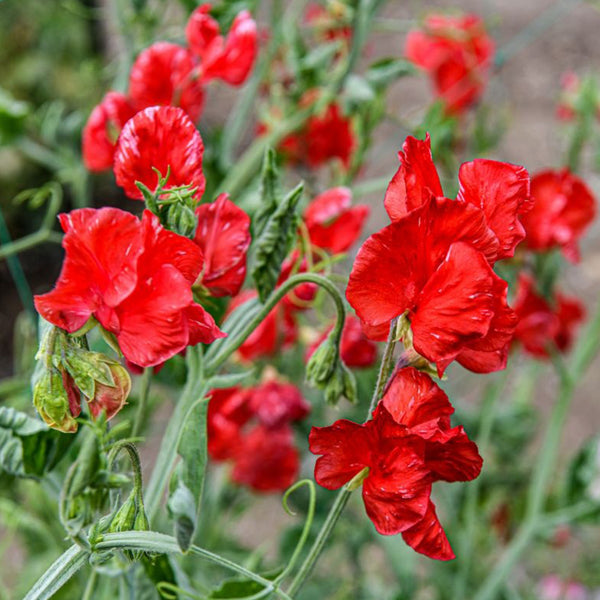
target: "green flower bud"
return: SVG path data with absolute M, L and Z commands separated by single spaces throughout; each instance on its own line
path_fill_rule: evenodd
M 333 335 L 331 332 L 322 343 L 317 348 L 309 358 L 306 368 L 306 379 L 309 384 L 320 387 L 326 384 L 334 374 L 339 362 L 339 348 L 333 339 Z
M 166 223 L 164 224 L 166 228 L 184 237 L 193 238 L 197 225 L 197 218 L 192 208 L 181 203 L 176 203 L 169 206 L 166 217 Z
M 34 384 L 33 393 L 33 401 L 36 409 L 46 424 L 50 427 L 66 433 L 73 433 L 77 431 L 78 425 L 71 409 L 72 401 L 66 388 L 61 373 L 53 369 L 47 369 L 43 368 L 42 374 L 37 376 Z
M 325 385 L 324 390 L 325 399 L 328 404 L 336 405 L 339 400 L 342 396 L 346 397 L 350 402 L 355 403 L 357 400 L 357 393 L 356 382 L 353 374 L 340 359 L 333 375 Z
M 133 490 L 114 516 L 107 531 L 111 533 L 117 532 L 130 531 L 134 529 L 136 518 L 138 512 L 137 495 Z

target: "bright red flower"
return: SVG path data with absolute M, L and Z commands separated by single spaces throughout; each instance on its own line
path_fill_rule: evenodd
M 189 345 L 212 342 L 223 335 L 207 312 L 193 301 L 191 287 L 202 267 L 202 252 L 192 241 L 162 228 L 157 217 L 145 210 L 141 223 L 135 216 L 118 209 L 105 207 L 101 209 L 81 209 L 59 216 L 65 235 L 62 242 L 66 255 L 62 270 L 54 290 L 35 299 L 37 311 L 48 321 L 70 332 L 77 331 L 93 315 L 106 330 L 114 334 L 126 359 L 140 366 L 149 367 L 163 362 Z
M 151 106 L 174 106 L 181 107 L 189 116 L 193 122 L 197 121 L 201 114 L 204 102 L 204 89 L 196 71 L 196 65 L 192 55 L 186 48 L 167 42 L 157 42 L 141 52 L 132 67 L 129 82 L 129 97 L 138 111 Z
M 87 121 L 82 134 L 82 144 L 83 160 L 87 169 L 94 172 L 99 172 L 113 167 L 113 160 L 118 137 L 125 123 L 136 113 L 126 95 L 112 91 L 107 93 L 99 104 L 94 108 Z
M 332 103 L 320 114 L 310 117 L 306 125 L 299 131 L 289 135 L 281 142 L 279 149 L 291 163 L 303 163 L 313 168 L 318 167 L 333 159 L 339 159 L 344 167 L 348 168 L 356 143 L 350 119 L 343 115 L 338 104 Z M 301 102 L 301 106 L 307 106 L 316 99 L 316 94 L 309 94 L 306 100 Z
M 575 328 L 585 318 L 585 309 L 578 299 L 557 293 L 552 304 L 536 291 L 533 279 L 527 275 L 522 273 L 519 277 L 515 306 L 519 321 L 514 334 L 514 339 L 522 344 L 525 351 L 538 358 L 548 358 L 550 351 L 553 347 L 562 352 L 568 350 L 571 345 Z
M 259 358 L 264 358 L 272 356 L 277 352 L 293 345 L 298 338 L 298 329 L 295 317 L 292 310 L 284 303 L 280 301 L 255 330 L 237 350 L 238 355 L 245 361 L 252 361 Z M 244 290 L 229 303 L 227 314 L 231 314 L 236 309 L 250 300 L 258 297 L 255 290 Z
M 148 108 L 138 113 L 128 121 L 119 138 L 114 161 L 114 171 L 117 184 L 123 188 L 128 197 L 143 200 L 143 195 L 134 183 L 139 180 L 151 190 L 155 190 L 158 184 L 158 176 L 153 168 L 158 170 L 164 177 L 169 171 L 169 177 L 166 188 L 190 185 L 197 188 L 194 197 L 200 200 L 205 188 L 205 180 L 202 169 L 202 161 L 204 146 L 200 135 L 191 120 L 182 109 L 174 107 L 156 107 Z
M 596 201 L 591 191 L 581 179 L 565 168 L 561 170 L 546 170 L 533 175 L 531 183 L 531 192 L 534 204 L 532 209 L 522 220 L 527 236 L 524 244 L 531 250 L 542 251 L 560 247 L 567 258 L 575 262 L 579 260 L 578 241 L 594 218 L 596 213 Z
M 201 284 L 208 289 L 212 296 L 235 296 L 239 291 L 244 281 L 246 274 L 246 263 L 247 251 L 251 241 L 250 228 L 250 219 L 245 212 L 230 201 L 227 194 L 221 194 L 213 203 L 198 205 L 196 212 L 198 223 L 194 239 L 202 250 L 204 257 L 204 264 L 201 280 Z
M 351 206 L 352 198 L 351 190 L 345 187 L 337 187 L 328 190 L 319 195 L 312 200 L 305 211 L 304 218 L 308 231 L 311 243 L 315 246 L 328 251 L 333 254 L 337 254 L 347 251 L 356 241 L 360 235 L 365 221 L 369 214 L 370 210 L 368 206 L 364 205 Z
M 469 203 L 434 197 L 425 204 L 367 239 L 359 251 L 350 277 L 346 296 L 359 317 L 367 326 L 369 335 L 376 331 L 379 339 L 385 338 L 391 320 L 405 313 L 411 325 L 414 347 L 422 356 L 435 363 L 441 375 L 450 361 L 469 355 L 464 366 L 482 372 L 505 367 L 506 348 L 516 324 L 516 317 L 506 300 L 507 284 L 493 272 L 488 259 L 497 256 L 497 240 L 487 225 L 483 212 Z
M 353 315 L 348 315 L 342 333 L 340 345 L 340 354 L 343 361 L 348 367 L 365 368 L 373 365 L 377 358 L 377 345 L 368 338 L 363 331 L 360 320 Z M 333 328 L 333 325 L 324 332 L 322 336 L 309 347 L 306 354 L 306 362 L 310 358 L 319 345 L 325 340 Z
M 494 42 L 487 33 L 482 19 L 474 14 L 456 17 L 440 15 L 431 15 L 426 19 L 424 29 L 411 31 L 407 37 L 405 51 L 406 57 L 415 64 L 429 73 L 437 94 L 443 101 L 448 112 L 453 113 L 462 113 L 480 99 L 485 89 L 494 54 Z
M 226 37 L 221 35 L 219 25 L 209 14 L 211 4 L 203 4 L 192 13 L 186 27 L 186 36 L 191 52 L 200 58 L 200 74 L 202 81 L 208 81 L 216 78 L 221 79 L 232 85 L 240 85 L 246 80 L 254 64 L 258 50 L 257 31 L 256 24 L 248 10 L 243 10 L 236 16 Z
M 475 444 L 469 440 L 462 427 L 451 428 L 450 419 L 453 409 L 446 395 L 427 375 L 410 367 L 399 371 L 371 419 L 362 425 L 339 419 L 330 427 L 312 428 L 309 438 L 310 451 L 321 456 L 315 465 L 315 480 L 326 489 L 337 489 L 368 468 L 363 484 L 362 494 L 366 512 L 378 532 L 385 535 L 403 534 L 405 541 L 418 552 L 439 560 L 450 560 L 454 555 L 435 512 L 435 507 L 430 498 L 432 484 L 436 481 L 468 481 L 478 476 L 483 463 Z
M 213 460 L 232 460 L 234 464 L 232 480 L 262 492 L 284 490 L 292 484 L 299 470 L 299 460 L 290 424 L 306 417 L 310 410 L 310 406 L 295 386 L 275 381 L 270 381 L 244 391 L 238 387 L 212 391 L 209 405 L 207 425 L 209 454 Z
M 457 201 L 472 204 L 481 209 L 485 217 L 486 224 L 497 241 L 490 241 L 486 253 L 491 262 L 514 256 L 515 246 L 525 237 L 525 231 L 519 220 L 532 206 L 529 177 L 527 170 L 520 166 L 492 160 L 478 159 L 461 164 L 458 177 L 460 186 Z M 407 137 L 403 145 L 403 150 L 399 152 L 400 166 L 387 188 L 384 203 L 392 222 L 398 220 L 413 210 L 422 206 L 432 197 L 443 197 L 444 195 L 431 153 L 429 134 L 425 140 L 419 140 L 411 136 Z
M 247 485 L 258 492 L 270 492 L 283 491 L 293 484 L 299 471 L 299 459 L 298 452 L 294 445 L 293 433 L 288 424 L 274 430 L 258 424 L 245 436 L 243 444 L 244 451 L 239 453 L 236 458 L 232 475 L 232 480 L 237 483 Z

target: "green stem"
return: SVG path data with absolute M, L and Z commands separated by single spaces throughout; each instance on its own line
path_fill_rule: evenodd
M 390 176 L 385 176 L 385 177 L 369 179 L 357 182 L 352 188 L 352 193 L 354 198 L 358 198 L 364 196 L 374 193 L 382 192 L 386 190 L 390 182 Z
M 133 468 L 134 478 L 134 488 L 138 494 L 142 492 L 142 472 L 140 459 L 136 447 L 130 442 L 125 441 L 119 442 L 111 449 L 108 459 L 109 468 L 111 469 L 118 455 L 123 449 L 127 452 Z
M 142 424 L 144 420 L 151 382 L 153 372 L 153 368 L 145 368 L 140 381 L 140 387 L 137 407 L 131 435 L 135 438 L 139 435 Z
M 82 600 L 92 600 L 94 592 L 96 591 L 96 586 L 97 582 L 98 574 L 96 570 L 92 568 L 92 570 L 88 579 L 82 598 Z
M 380 367 L 377 380 L 367 416 L 367 421 L 375 409 L 383 393 L 389 374 L 392 369 L 394 357 L 393 356 L 396 343 L 395 339 L 397 319 L 393 319 L 391 322 L 386 346 Z
M 221 350 L 206 366 L 207 377 L 214 375 L 220 367 L 239 347 L 265 318 L 283 297 L 296 286 L 302 283 L 314 283 L 327 291 L 336 304 L 337 318 L 334 328 L 333 335 L 341 335 L 345 319 L 345 307 L 340 293 L 333 283 L 320 275 L 309 273 L 302 273 L 291 277 L 273 291 L 262 307 L 259 313 L 237 334 L 227 338 L 228 342 Z
M 207 384 L 202 372 L 202 347 L 188 347 L 186 358 L 188 369 L 185 387 L 165 430 L 155 465 L 145 494 L 147 514 L 151 522 L 158 509 L 173 466 L 176 459 L 176 450 L 181 430 L 185 422 L 185 418 L 194 402 L 203 396 L 206 390 Z
M 338 492 L 336 499 L 327 516 L 326 520 L 302 565 L 287 591 L 288 595 L 293 598 L 300 589 L 312 571 L 316 562 L 323 550 L 335 525 L 347 503 L 352 492 L 345 487 Z
M 1 260 L 30 249 L 44 242 L 61 243 L 62 241 L 62 235 L 57 232 L 46 230 L 41 230 L 14 241 L 9 244 L 3 245 L 0 249 L 0 260 Z
M 120 549 L 138 550 L 153 553 L 169 553 L 182 554 L 175 537 L 151 531 L 130 531 L 125 532 L 105 534 L 100 542 L 95 543 L 94 550 L 101 551 Z M 254 581 L 268 588 L 272 589 L 274 593 L 287 600 L 292 600 L 285 592 L 274 587 L 273 582 L 223 557 L 197 546 L 192 545 L 188 552 L 201 557 L 208 561 L 218 565 Z

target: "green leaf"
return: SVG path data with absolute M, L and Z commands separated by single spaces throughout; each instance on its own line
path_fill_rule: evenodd
M 23 133 L 25 125 L 25 120 L 29 113 L 29 108 L 27 104 L 17 100 L 10 95 L 4 89 L 0 88 L 0 146 L 9 144 Z
M 260 583 L 249 580 L 230 580 L 222 583 L 222 585 L 217 589 L 212 591 L 208 598 L 215 599 L 227 599 L 248 597 L 261 592 L 264 588 Z
M 365 78 L 369 84 L 378 90 L 385 88 L 394 81 L 402 77 L 413 74 L 415 70 L 414 66 L 408 61 L 404 59 L 388 58 L 384 58 L 374 63 L 370 66 L 365 74 Z
M 73 441 L 75 436 L 62 434 L 52 430 L 40 420 L 9 407 L 0 407 L 0 470 L 16 476 L 35 478 L 40 477 L 46 472 L 52 469 L 63 456 L 67 448 Z
M 144 571 L 149 580 L 156 586 L 162 583 L 168 583 L 176 586 L 178 582 L 172 565 L 170 559 L 167 554 L 153 555 L 150 558 L 147 554 L 143 554 L 142 559 L 142 563 Z M 158 594 L 163 597 L 159 589 L 157 590 Z
M 215 376 L 210 379 L 210 389 L 220 389 L 238 386 L 248 382 L 251 379 L 255 377 L 257 372 L 256 369 L 252 369 L 239 373 L 233 373 Z
M 600 483 L 600 436 L 594 436 L 585 443 L 574 458 L 569 466 L 567 473 L 567 497 L 570 503 L 580 502 L 584 498 L 598 503 L 600 508 L 600 499 L 598 496 L 598 490 Z
M 375 92 L 373 88 L 365 78 L 354 74 L 350 74 L 347 79 L 344 88 L 345 96 L 351 103 L 358 104 L 372 102 L 375 98 Z
M 168 509 L 171 516 L 174 520 L 174 533 L 181 550 L 185 552 L 189 549 L 197 526 L 201 502 L 207 459 L 207 444 L 206 423 L 208 404 L 208 400 L 204 399 L 192 406 L 186 417 L 177 448 L 177 452 L 182 460 L 172 479 L 172 492 L 168 501 Z
M 265 301 L 276 285 L 281 271 L 281 265 L 291 249 L 297 234 L 298 220 L 297 207 L 303 192 L 303 185 L 299 184 L 296 188 L 289 192 L 269 218 L 262 233 L 256 242 L 256 248 L 252 273 L 261 302 Z
M 261 175 L 260 193 L 261 203 L 260 207 L 254 216 L 252 221 L 253 233 L 253 239 L 258 238 L 263 232 L 271 215 L 276 211 L 283 195 L 283 191 L 281 185 L 279 171 L 276 162 L 276 151 L 272 148 L 267 148 L 263 160 Z
M 341 48 L 341 43 L 336 41 L 318 46 L 306 54 L 299 62 L 300 69 L 303 71 L 322 71 L 331 65 L 332 61 L 339 52 Z

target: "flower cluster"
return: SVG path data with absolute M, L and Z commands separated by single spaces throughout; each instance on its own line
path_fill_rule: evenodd
M 311 406 L 305 401 L 300 392 L 294 385 L 270 380 L 252 388 L 244 389 L 238 387 L 212 390 L 209 406 L 207 426 L 209 456 L 216 461 L 230 460 L 233 464 L 231 480 L 260 492 L 283 491 L 293 483 L 299 470 L 299 460 L 291 424 L 306 418 Z
M 310 449 L 314 454 L 321 455 L 315 466 L 315 477 L 318 483 L 328 489 L 337 489 L 354 479 L 358 483 L 362 481 L 362 494 L 366 511 L 379 533 L 386 535 L 401 533 L 406 542 L 417 551 L 435 559 L 446 560 L 455 557 L 437 516 L 431 497 L 432 484 L 437 481 L 466 481 L 476 478 L 481 469 L 482 460 L 474 443 L 469 440 L 462 427 L 451 428 L 450 416 L 454 411 L 445 393 L 425 374 L 410 367 L 399 370 L 370 420 L 363 425 L 340 419 L 329 427 L 313 428 L 309 437 Z
M 427 71 L 432 80 L 436 93 L 443 102 L 447 112 L 453 114 L 461 114 L 478 101 L 485 90 L 494 54 L 494 42 L 487 33 L 483 21 L 477 15 L 451 16 L 433 14 L 428 16 L 422 29 L 411 31 L 406 38 L 405 56 L 416 65 Z
M 198 120 L 203 108 L 206 84 L 213 80 L 220 79 L 231 85 L 239 85 L 245 81 L 254 63 L 258 48 L 256 23 L 246 9 L 236 16 L 227 35 L 223 37 L 218 23 L 210 14 L 211 4 L 203 4 L 192 13 L 186 27 L 187 47 L 167 42 L 156 42 L 141 52 L 132 66 L 127 95 L 115 91 L 108 92 L 92 112 L 83 131 L 83 156 L 86 167 L 92 171 L 101 171 L 112 168 L 117 139 L 127 121 L 139 111 L 152 106 L 176 106 L 182 108 L 194 123 Z
M 440 376 L 453 359 L 475 372 L 489 372 L 504 368 L 510 343 L 517 321 L 516 313 L 507 304 L 507 284 L 492 269 L 496 261 L 513 256 L 515 247 L 526 236 L 518 217 L 530 208 L 529 177 L 524 168 L 506 163 L 480 159 L 462 165 L 459 174 L 460 189 L 456 200 L 445 199 L 431 155 L 429 139 L 422 141 L 408 137 L 400 154 L 401 165 L 386 191 L 385 206 L 392 223 L 368 239 L 359 251 L 349 281 L 347 297 L 369 334 L 376 339 L 385 339 L 392 319 L 402 316 L 410 325 L 410 336 L 416 352 L 436 365 Z
M 60 216 L 61 224 L 65 233 L 63 244 L 66 254 L 61 273 L 53 291 L 35 298 L 36 309 L 47 321 L 69 332 L 78 331 L 93 317 L 109 332 L 115 336 L 122 354 L 132 363 L 145 367 L 158 365 L 190 345 L 211 342 L 224 335 L 204 308 L 195 302 L 191 288 L 203 271 L 203 253 L 199 246 L 192 241 L 163 228 L 155 215 L 145 210 L 141 220 L 128 212 L 106 207 L 99 209 L 80 209 Z

